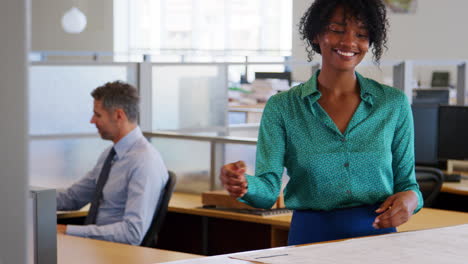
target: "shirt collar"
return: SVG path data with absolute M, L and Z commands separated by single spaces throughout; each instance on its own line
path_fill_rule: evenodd
M 311 96 L 311 100 L 315 102 L 322 96 L 319 90 L 318 91 L 317 78 L 320 71 L 321 70 L 317 70 L 315 74 L 302 86 L 301 93 L 301 98 L 303 99 L 308 96 Z M 355 72 L 360 88 L 360 96 L 362 100 L 371 105 L 374 103 L 375 92 L 372 85 L 367 78 L 365 78 L 357 72 Z
M 369 81 L 370 80 L 360 75 L 357 71 L 356 74 L 359 83 L 360 89 L 360 96 L 362 100 L 372 106 L 374 103 L 374 99 L 376 96 L 376 92 L 374 88 L 374 84 Z
M 114 148 L 116 152 L 117 159 L 118 159 L 124 155 L 134 144 L 139 138 L 143 137 L 143 135 L 138 125 L 137 127 L 130 132 L 124 137 L 120 140 L 114 145 Z
M 319 99 L 321 95 L 322 94 L 318 91 L 317 82 L 317 78 L 320 71 L 321 70 L 317 70 L 315 74 L 302 86 L 301 93 L 301 98 L 303 99 L 308 96 L 312 95 L 312 99 L 315 101 Z

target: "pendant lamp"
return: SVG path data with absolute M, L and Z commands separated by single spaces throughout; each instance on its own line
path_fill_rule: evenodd
M 75 7 L 70 8 L 67 12 L 66 11 L 62 18 L 62 27 L 65 32 L 71 34 L 78 34 L 82 32 L 85 28 L 87 23 L 87 20 L 85 14 Z

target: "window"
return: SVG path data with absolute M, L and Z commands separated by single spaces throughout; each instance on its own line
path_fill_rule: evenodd
M 114 40 L 116 53 L 133 54 L 154 54 L 231 55 L 264 55 L 285 56 L 290 55 L 292 39 L 292 0 L 182 0 L 114 0 L 114 7 Z

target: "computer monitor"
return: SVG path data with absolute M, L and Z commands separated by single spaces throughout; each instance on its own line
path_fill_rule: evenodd
M 438 152 L 439 160 L 444 161 L 449 159 L 464 160 L 468 159 L 468 106 L 439 106 L 439 129 Z
M 437 166 L 438 162 L 438 128 L 439 122 L 438 109 L 439 105 L 430 105 L 418 104 L 416 105 L 412 105 L 412 109 L 414 122 L 415 138 L 415 160 L 417 165 L 426 165 Z
M 431 86 L 434 87 L 448 87 L 449 85 L 450 73 L 445 71 L 439 72 L 441 71 L 434 71 L 432 74 Z
M 291 72 L 255 72 L 255 79 L 283 79 L 288 80 L 288 83 L 290 87 L 292 82 Z
M 449 104 L 449 89 L 447 88 L 445 89 L 413 89 L 413 93 L 412 104 L 436 104 L 434 105 L 443 104 Z

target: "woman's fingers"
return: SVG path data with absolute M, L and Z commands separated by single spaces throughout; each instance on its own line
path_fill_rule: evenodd
M 238 161 L 238 162 L 226 164 L 221 169 L 220 178 L 222 183 L 224 187 L 230 194 L 232 196 L 237 198 L 245 194 L 247 190 L 247 182 L 245 178 L 245 173 L 246 167 L 244 161 Z
M 404 191 L 395 194 L 389 197 L 376 212 L 381 214 L 375 218 L 373 225 L 376 228 L 381 228 L 396 227 L 408 221 L 413 213 L 413 212 L 417 206 L 417 198 L 416 194 L 412 191 Z

